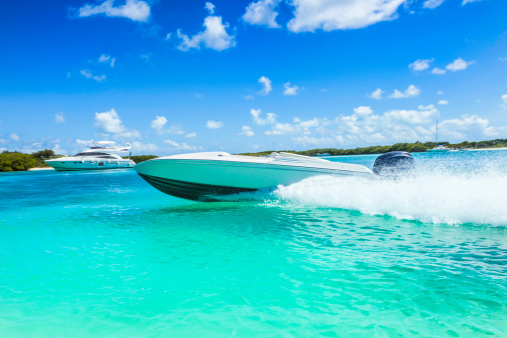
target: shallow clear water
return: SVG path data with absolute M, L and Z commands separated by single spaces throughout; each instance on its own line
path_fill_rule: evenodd
M 240 202 L 198 203 L 166 196 L 149 186 L 132 170 L 101 172 L 62 173 L 50 172 L 10 173 L 0 175 L 0 336 L 205 336 L 210 337 L 237 336 L 290 337 L 294 336 L 397 337 L 459 337 L 507 336 L 507 152 L 416 154 L 419 174 L 400 182 L 347 180 L 330 177 L 318 177 L 272 191 L 240 196 Z M 353 156 L 332 159 L 371 166 L 376 156 Z

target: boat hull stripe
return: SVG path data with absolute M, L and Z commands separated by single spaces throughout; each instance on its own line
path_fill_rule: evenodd
M 258 189 L 231 187 L 212 185 L 194 183 L 167 179 L 139 173 L 139 175 L 151 185 L 162 192 L 176 197 L 198 201 L 217 201 L 216 196 L 234 194 L 244 192 L 250 192 L 255 191 Z

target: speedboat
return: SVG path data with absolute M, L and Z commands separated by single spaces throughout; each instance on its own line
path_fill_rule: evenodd
M 288 185 L 313 176 L 322 175 L 333 175 L 347 177 L 351 176 L 368 178 L 376 175 L 371 170 L 362 165 L 334 162 L 325 159 L 282 152 L 260 157 L 233 155 L 223 152 L 202 152 L 168 156 L 154 159 L 139 163 L 134 168 L 141 177 L 158 190 L 170 195 L 191 200 L 204 201 L 218 200 L 217 196 L 275 188 L 280 185 Z M 386 159 L 381 166 L 387 165 L 392 160 Z
M 130 148 L 130 144 L 128 144 L 124 147 L 114 147 L 110 145 L 114 142 L 100 141 L 89 149 L 70 157 L 64 157 L 45 161 L 48 165 L 59 171 L 70 171 L 93 170 L 116 169 L 132 168 L 135 164 L 135 162 L 129 159 L 123 159 L 119 154 L 128 152 Z

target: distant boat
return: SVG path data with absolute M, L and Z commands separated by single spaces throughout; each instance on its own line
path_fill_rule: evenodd
M 434 148 L 426 150 L 428 151 L 426 152 L 448 152 L 452 150 L 444 144 L 438 144 L 438 119 L 436 122 L 435 141 L 436 145 Z
M 100 142 L 95 142 L 91 149 L 81 152 L 73 156 L 47 160 L 44 162 L 58 171 L 71 171 L 94 170 L 115 169 L 132 168 L 136 163 L 129 159 L 123 159 L 120 154 L 128 152 L 131 148 L 129 143 L 124 147 L 115 147 L 114 142 L 106 141 L 98 141 Z

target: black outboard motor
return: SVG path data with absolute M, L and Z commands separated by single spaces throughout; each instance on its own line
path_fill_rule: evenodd
M 380 176 L 389 178 L 396 179 L 412 174 L 414 169 L 414 160 L 411 154 L 407 152 L 401 151 L 393 151 L 381 155 L 376 159 L 374 164 L 373 171 L 376 174 Z

